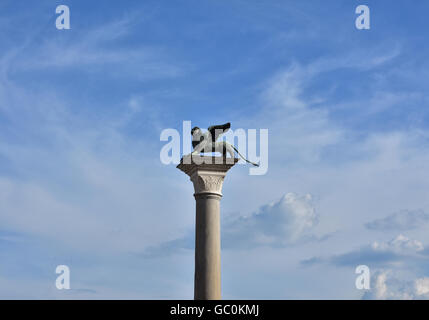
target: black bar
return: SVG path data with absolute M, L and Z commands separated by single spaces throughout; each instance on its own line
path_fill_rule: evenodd
M 62 300 L 58 301 L 43 300 L 39 301 L 29 300 L 25 301 L 0 301 L 0 309 L 4 315 L 9 310 L 16 316 L 27 312 L 33 317 L 37 314 L 43 315 L 66 316 L 72 316 L 86 319 L 89 316 L 97 316 L 106 315 L 110 318 L 127 319 L 295 319 L 326 316 L 347 319 L 351 317 L 366 318 L 372 318 L 377 314 L 386 316 L 392 312 L 397 316 L 403 315 L 409 318 L 414 313 L 426 314 L 429 306 L 428 301 L 357 301 L 351 300 L 333 301 L 316 300 L 308 301 L 298 300 L 294 301 L 288 300 L 233 300 L 211 301 L 176 300 L 131 300 L 102 300 L 88 301 L 80 300 L 66 301 Z

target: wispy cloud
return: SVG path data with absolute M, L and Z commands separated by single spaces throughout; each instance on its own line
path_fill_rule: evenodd
M 133 77 L 139 79 L 168 78 L 180 76 L 183 72 L 183 65 L 179 65 L 176 59 L 170 59 L 168 50 L 161 46 L 128 43 L 124 46 L 115 45 L 134 32 L 137 18 L 132 15 L 127 17 L 105 23 L 101 26 L 95 26 L 83 33 L 78 31 L 64 39 L 59 32 L 50 37 L 46 37 L 39 43 L 34 43 L 30 41 L 25 45 L 11 49 L 8 54 L 4 54 L 8 62 L 7 67 L 9 73 L 25 73 L 46 70 L 61 71 L 75 69 L 87 73 L 100 73 L 114 77 Z M 31 49 L 31 54 L 27 51 Z
M 429 258 L 422 242 L 408 238 L 403 235 L 399 235 L 387 242 L 381 242 L 375 241 L 369 245 L 364 246 L 356 250 L 347 253 L 325 257 L 315 257 L 308 259 L 302 261 L 302 264 L 309 266 L 321 263 L 329 263 L 336 266 L 345 267 L 355 267 L 359 265 L 367 265 L 371 267 L 386 268 L 390 266 L 413 265 L 417 264 L 418 265 L 429 260 Z
M 390 230 L 409 230 L 418 228 L 429 222 L 429 215 L 422 210 L 416 210 L 412 211 L 408 210 L 404 210 L 399 212 L 394 213 L 384 218 L 374 220 L 365 224 L 366 227 L 371 230 L 377 230 L 381 231 Z

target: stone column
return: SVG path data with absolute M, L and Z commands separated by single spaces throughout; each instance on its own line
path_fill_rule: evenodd
M 195 192 L 194 196 L 196 200 L 196 226 L 195 249 L 195 263 L 194 296 L 194 300 L 217 300 L 221 299 L 221 271 L 220 248 L 220 200 L 222 196 L 222 187 L 225 176 L 227 172 L 239 159 L 216 157 L 188 156 L 183 158 L 177 167 L 188 175 L 193 183 Z

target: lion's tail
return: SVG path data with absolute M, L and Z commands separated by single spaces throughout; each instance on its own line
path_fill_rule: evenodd
M 232 144 L 231 146 L 237 153 L 242 159 L 248 163 L 249 163 L 257 167 L 259 167 L 259 164 L 257 164 L 246 159 Z

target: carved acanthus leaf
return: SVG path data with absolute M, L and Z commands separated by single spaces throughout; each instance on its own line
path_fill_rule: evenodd
M 195 192 L 196 194 L 201 193 L 214 193 L 221 194 L 222 190 L 223 181 L 225 176 L 223 175 L 200 174 L 197 174 L 192 180 L 194 184 Z

